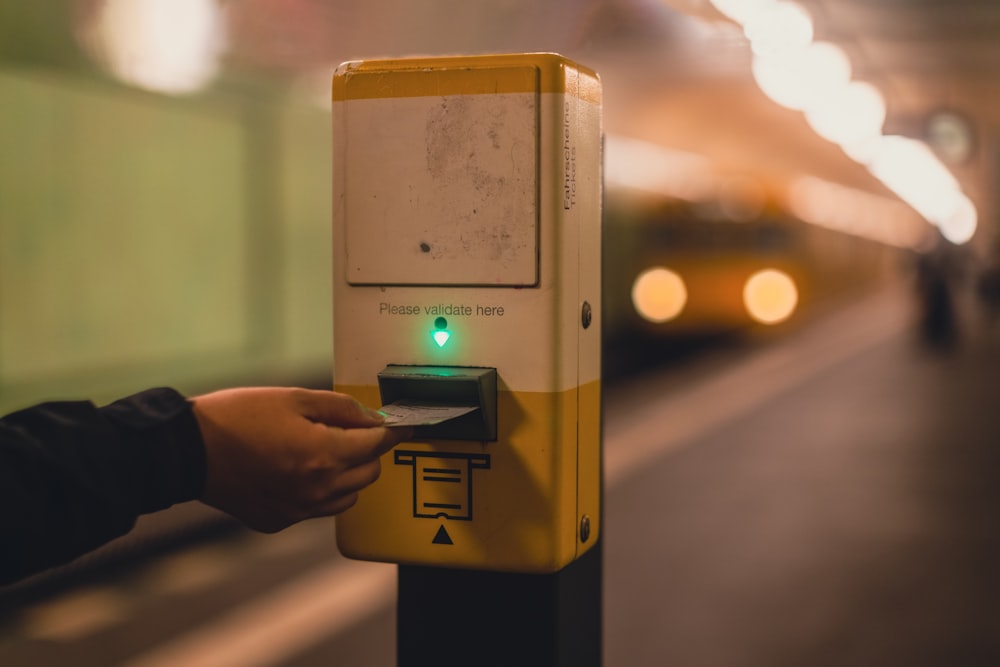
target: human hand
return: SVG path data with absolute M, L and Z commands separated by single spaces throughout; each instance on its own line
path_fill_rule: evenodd
M 359 491 L 376 480 L 380 473 L 379 457 L 412 433 L 408 430 L 381 426 L 383 417 L 345 394 L 295 388 L 242 388 L 219 391 L 191 399 L 205 445 L 207 465 L 203 502 L 229 513 L 253 529 L 274 533 L 305 518 L 338 514 L 355 504 Z

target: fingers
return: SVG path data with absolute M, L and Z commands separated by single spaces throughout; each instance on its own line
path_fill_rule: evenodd
M 341 513 L 349 509 L 355 505 L 359 498 L 359 493 L 355 492 L 334 499 L 322 507 L 313 517 L 329 516 L 333 516 Z
M 406 428 L 374 427 L 370 428 L 337 429 L 337 437 L 341 451 L 342 458 L 350 465 L 357 465 L 380 457 L 398 444 L 412 437 L 412 429 Z
M 389 451 L 398 444 L 411 439 L 413 435 L 413 431 L 412 427 L 381 427 L 375 430 L 385 431 L 375 448 L 375 455 L 379 457 Z
M 412 428 L 400 428 L 373 427 L 372 428 L 330 429 L 335 432 L 340 461 L 349 467 L 340 471 L 332 480 L 325 499 L 313 505 L 310 512 L 313 517 L 336 515 L 348 510 L 358 501 L 359 493 L 378 479 L 381 472 L 381 456 L 390 450 L 397 444 L 412 437 Z
M 381 473 L 380 460 L 376 459 L 354 467 L 341 473 L 329 490 L 327 497 L 313 506 L 311 510 L 311 516 L 328 516 L 338 514 L 352 507 L 357 501 L 362 490 L 376 481 Z
M 380 457 L 394 446 L 412 435 L 412 429 L 376 427 L 365 429 L 336 429 L 340 448 L 340 458 L 349 468 L 340 471 L 332 481 L 325 499 L 315 504 L 311 510 L 311 516 L 326 516 L 338 514 L 350 508 L 357 502 L 359 493 L 378 479 L 381 472 L 381 464 Z
M 326 502 L 332 501 L 339 497 L 359 492 L 376 481 L 381 473 L 380 460 L 376 459 L 352 468 L 339 475 L 335 483 L 330 489 Z

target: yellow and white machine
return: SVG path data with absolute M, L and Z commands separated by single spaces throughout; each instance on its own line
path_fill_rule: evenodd
M 348 557 L 407 564 L 517 572 L 555 572 L 574 560 L 596 542 L 600 529 L 601 459 L 600 384 L 602 91 L 597 74 L 553 53 L 347 62 L 339 67 L 333 78 L 334 218 L 334 387 L 374 407 L 400 401 L 476 408 L 456 419 L 416 428 L 415 437 L 383 457 L 381 476 L 337 522 L 338 547 Z

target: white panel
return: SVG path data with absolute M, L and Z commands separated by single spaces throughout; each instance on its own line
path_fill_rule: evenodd
M 530 286 L 538 282 L 538 168 L 537 159 L 538 125 L 537 94 L 507 93 L 492 95 L 460 95 L 349 100 L 343 104 L 345 145 L 344 162 L 349 168 L 345 175 L 346 277 L 353 284 Z

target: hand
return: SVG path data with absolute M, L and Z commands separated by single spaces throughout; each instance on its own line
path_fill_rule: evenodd
M 380 426 L 384 418 L 346 394 L 295 388 L 242 388 L 215 392 L 191 399 L 205 444 L 207 464 L 206 481 L 202 501 L 229 513 L 256 531 L 275 532 L 306 518 L 337 514 L 349 508 L 357 501 L 359 491 L 376 480 L 380 473 L 380 456 L 411 435 L 409 430 Z

